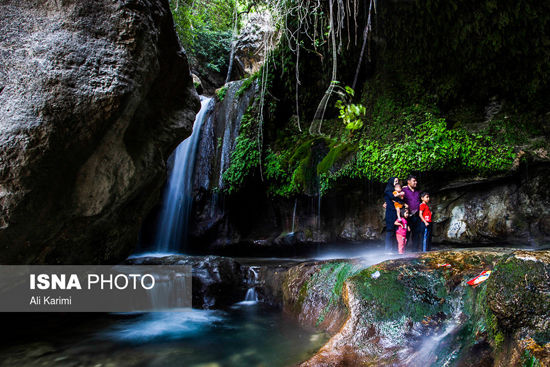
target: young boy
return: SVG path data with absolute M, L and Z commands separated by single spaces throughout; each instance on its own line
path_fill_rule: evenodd
M 404 197 L 405 193 L 402 191 L 402 187 L 398 182 L 395 186 L 394 184 L 394 189 L 393 194 L 394 198 L 393 200 L 395 209 L 397 213 L 397 218 L 400 219 L 401 217 L 400 212 L 402 208 L 406 206 L 404 202 Z
M 398 250 L 399 254 L 404 254 L 404 252 L 407 240 L 406 240 L 408 230 L 410 233 L 410 228 L 407 223 L 408 214 L 408 210 L 402 208 L 397 212 L 401 212 L 399 217 L 394 224 L 398 227 L 396 231 L 396 236 L 398 244 Z
M 420 194 L 421 202 L 419 209 L 419 216 L 422 222 L 421 224 L 422 244 L 422 251 L 425 252 L 431 250 L 432 225 L 432 213 L 428 205 L 430 197 L 428 192 L 423 192 Z

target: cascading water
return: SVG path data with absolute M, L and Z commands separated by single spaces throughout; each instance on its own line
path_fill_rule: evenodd
M 258 295 L 256 290 L 256 286 L 258 282 L 258 273 L 259 267 L 255 266 L 250 266 L 248 269 L 247 283 L 250 286 L 245 296 L 245 300 L 240 304 L 254 304 L 258 302 Z
M 257 291 L 256 293 L 255 287 L 253 287 L 248 289 L 245 298 L 245 302 L 257 302 L 258 300 Z
M 202 126 L 214 104 L 213 98 L 201 97 L 201 108 L 195 119 L 192 134 L 179 145 L 173 154 L 174 163 L 172 169 L 169 173 L 168 183 L 163 196 L 162 207 L 158 223 L 154 246 L 154 250 L 161 253 L 172 252 L 179 252 L 182 247 L 185 248 L 187 237 L 188 221 L 192 203 L 192 180 L 198 143 Z
M 456 356 L 458 349 L 455 348 L 452 352 L 448 353 L 447 351 L 443 352 L 439 350 L 442 346 L 442 342 L 457 332 L 463 324 L 462 321 L 462 314 L 463 306 L 461 298 L 450 299 L 451 306 L 453 309 L 452 317 L 448 320 L 440 331 L 424 339 L 417 350 L 411 354 L 407 348 L 402 351 L 408 355 L 404 360 L 406 366 L 420 367 L 425 366 L 448 366 Z M 451 340 L 446 343 L 448 344 L 455 345 L 459 348 L 461 344 Z
M 292 224 L 291 233 L 294 233 L 295 231 L 295 222 L 296 218 L 297 202 L 297 197 L 295 200 L 293 211 L 292 220 Z

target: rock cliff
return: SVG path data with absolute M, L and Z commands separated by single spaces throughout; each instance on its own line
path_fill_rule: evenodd
M 128 255 L 136 242 L 142 216 L 151 209 L 165 176 L 165 161 L 170 151 L 190 133 L 199 101 L 193 86 L 185 54 L 178 41 L 168 4 L 166 0 L 96 1 L 8 1 L 1 3 L 0 41 L 0 150 L 0 263 L 105 263 L 118 261 Z
M 258 178 L 241 193 L 225 198 L 223 211 L 215 209 L 211 216 L 224 226 L 218 226 L 217 236 L 205 236 L 195 229 L 195 246 L 202 250 L 217 248 L 218 250 L 260 252 L 270 247 L 274 251 L 291 251 L 303 244 L 326 243 L 337 243 L 349 241 L 369 241 L 378 242 L 383 239 L 385 226 L 382 194 L 384 185 L 370 182 L 343 184 L 335 190 L 322 197 L 300 195 L 294 198 L 271 198 L 265 192 L 265 184 Z M 420 189 L 431 192 L 431 207 L 434 214 L 434 241 L 453 246 L 491 245 L 508 243 L 535 246 L 545 245 L 550 238 L 550 228 L 548 220 L 548 204 L 550 200 L 544 185 L 550 178 L 550 167 L 547 162 L 533 162 L 505 175 L 487 178 L 453 179 L 441 174 L 426 173 L 419 176 Z M 197 211 L 206 210 L 204 204 L 196 201 Z

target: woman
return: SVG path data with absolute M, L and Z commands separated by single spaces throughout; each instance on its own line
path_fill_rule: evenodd
M 396 237 L 395 228 L 395 224 L 394 224 L 397 219 L 397 213 L 393 202 L 394 194 L 393 196 L 394 187 L 399 181 L 398 177 L 393 177 L 389 179 L 384 191 L 385 209 L 386 232 L 385 241 L 385 252 L 392 252 L 395 248 Z

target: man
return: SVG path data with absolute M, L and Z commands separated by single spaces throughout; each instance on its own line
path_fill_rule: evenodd
M 404 198 L 405 205 L 407 204 L 409 212 L 409 226 L 411 230 L 409 243 L 411 244 L 410 249 L 412 251 L 420 251 L 421 247 L 421 241 L 420 237 L 421 233 L 421 220 L 419 216 L 419 208 L 421 203 L 420 192 L 416 190 L 417 186 L 417 178 L 413 175 L 409 175 L 407 178 L 407 185 L 401 190 L 405 193 Z

